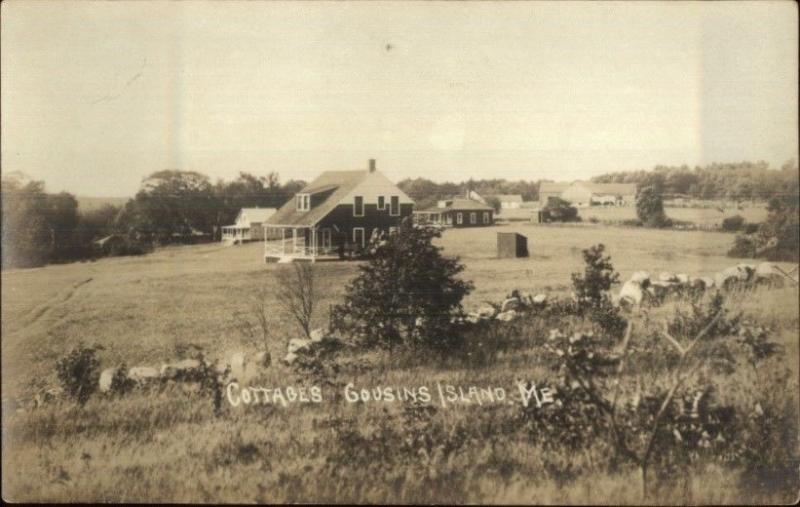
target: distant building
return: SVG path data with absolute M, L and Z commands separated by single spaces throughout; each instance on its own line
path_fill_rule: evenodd
M 518 209 L 522 207 L 523 202 L 523 198 L 521 194 L 498 194 L 491 197 L 497 198 L 500 203 L 501 209 Z
M 636 196 L 636 185 L 615 183 L 607 184 L 582 181 L 576 181 L 569 183 L 556 182 L 558 183 L 544 182 L 540 184 L 539 193 L 539 201 L 540 207 L 546 206 L 550 198 L 557 197 L 569 202 L 577 207 L 585 207 L 599 205 L 627 206 L 635 204 Z
M 299 192 L 264 223 L 265 237 L 265 261 L 290 262 L 294 260 L 314 261 L 320 257 L 340 255 L 365 248 L 372 239 L 391 232 L 400 225 L 401 220 L 412 215 L 414 203 L 402 190 L 376 169 L 374 160 L 369 160 L 369 170 L 341 171 L 328 171 L 323 173 Z
M 241 243 L 256 240 L 261 240 L 264 238 L 263 229 L 263 225 L 269 217 L 273 215 L 277 210 L 274 208 L 242 208 L 237 216 L 234 225 L 222 226 L 222 241 L 228 243 Z
M 455 197 L 453 198 L 439 201 L 437 206 L 414 212 L 415 223 L 421 224 L 436 225 L 447 227 L 476 227 L 494 225 L 494 209 L 490 206 L 477 200 L 465 197 Z

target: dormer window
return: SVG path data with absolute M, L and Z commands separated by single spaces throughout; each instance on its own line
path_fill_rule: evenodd
M 298 194 L 296 197 L 296 205 L 297 211 L 310 211 L 310 194 Z
M 377 206 L 378 210 L 384 210 L 385 208 L 385 196 L 379 196 L 378 198 L 378 202 Z

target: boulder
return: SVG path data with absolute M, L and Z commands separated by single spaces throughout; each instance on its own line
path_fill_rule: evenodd
M 649 273 L 642 271 L 635 271 L 631 276 L 630 281 L 636 283 L 640 285 L 644 285 L 650 281 L 650 277 Z
M 782 287 L 784 283 L 784 275 L 780 272 L 775 264 L 768 262 L 762 262 L 756 267 L 754 277 L 757 282 L 764 283 L 778 287 Z
M 644 294 L 643 290 L 639 282 L 630 279 L 629 281 L 624 283 L 619 293 L 620 304 L 625 300 L 627 305 L 637 306 L 641 304 Z
M 690 279 L 688 275 L 684 273 L 681 273 L 676 275 L 676 279 L 678 283 L 685 285 L 689 284 Z
M 707 290 L 708 290 L 715 287 L 715 283 L 713 278 L 709 277 L 700 277 L 700 280 L 704 283 L 706 291 Z
M 288 353 L 295 353 L 307 350 L 312 342 L 307 339 L 298 339 L 290 339 L 288 345 Z
M 324 329 L 320 328 L 319 328 L 312 330 L 310 334 L 310 340 L 313 342 L 318 342 L 323 340 L 327 334 Z
M 534 297 L 533 296 L 532 302 L 537 305 L 542 305 L 546 303 L 547 299 L 547 295 L 545 294 L 539 294 Z
M 653 282 L 647 289 L 647 291 L 653 299 L 660 302 L 669 294 L 672 288 L 672 284 L 659 281 L 657 282 Z
M 471 312 L 467 314 L 466 321 L 470 323 L 474 324 L 478 323 L 481 319 L 481 315 L 476 312 Z
M 271 354 L 267 351 L 262 351 L 255 354 L 253 362 L 256 365 L 263 367 L 269 367 L 271 364 Z
M 662 272 L 659 276 L 659 281 L 664 282 L 672 283 L 677 282 L 679 281 L 676 275 L 672 273 L 668 272 Z
M 715 275 L 715 286 L 716 286 L 722 289 L 728 289 L 740 280 L 740 271 L 735 267 L 730 267 L 720 272 Z
M 502 321 L 507 322 L 512 320 L 517 317 L 517 312 L 514 310 L 507 310 L 509 311 L 502 312 L 498 314 L 494 319 Z
M 196 375 L 200 370 L 202 365 L 200 361 L 196 359 L 186 359 L 173 363 L 161 365 L 160 374 L 161 378 L 166 379 L 180 379 Z
M 298 356 L 294 353 L 293 352 L 289 352 L 284 358 L 283 360 L 285 364 L 290 365 L 294 363 Z
M 518 310 L 520 306 L 520 302 L 519 298 L 515 297 L 511 297 L 503 301 L 500 311 L 501 313 Z
M 736 266 L 736 268 L 739 272 L 739 279 L 743 281 L 750 281 L 753 277 L 756 272 L 757 267 L 753 264 L 745 263 L 741 263 Z
M 494 316 L 497 312 L 496 312 L 495 308 L 489 305 L 485 305 L 481 307 L 480 307 L 477 312 L 481 317 L 485 317 L 490 318 Z
M 156 368 L 147 366 L 139 366 L 130 368 L 127 374 L 128 378 L 140 384 L 145 384 L 156 380 L 160 378 L 160 372 Z
M 99 382 L 99 388 L 100 392 L 105 393 L 109 392 L 111 389 L 113 379 L 119 368 L 113 367 L 115 368 L 108 368 L 102 371 L 100 375 Z

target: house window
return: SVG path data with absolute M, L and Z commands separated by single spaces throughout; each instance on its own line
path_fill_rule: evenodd
M 490 216 L 489 212 L 483 212 L 483 223 L 485 224 L 489 224 L 490 222 Z
M 477 222 L 477 213 L 475 212 L 471 212 L 470 215 L 470 224 L 476 224 Z
M 365 232 L 364 228 L 353 228 L 353 243 L 359 246 L 364 247 L 365 241 Z
M 456 220 L 457 224 L 463 224 L 463 215 L 460 211 L 456 216 Z
M 391 196 L 390 201 L 390 215 L 393 216 L 399 216 L 400 214 L 399 200 L 399 196 Z
M 310 210 L 310 194 L 298 194 L 296 197 L 297 211 L 306 211 Z
M 364 205 L 363 196 L 355 196 L 354 201 L 354 216 L 359 217 L 364 216 Z M 363 228 L 362 233 L 363 235 Z
M 379 210 L 384 210 L 385 208 L 385 196 L 379 196 L 378 199 L 378 204 L 377 206 Z

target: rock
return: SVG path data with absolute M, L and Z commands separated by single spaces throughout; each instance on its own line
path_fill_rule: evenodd
M 477 313 L 482 317 L 492 318 L 497 313 L 495 309 L 491 306 L 487 305 L 485 305 L 478 309 Z
M 512 320 L 517 317 L 517 312 L 514 310 L 507 310 L 509 311 L 502 312 L 498 314 L 494 319 L 502 321 L 507 322 Z
M 266 351 L 258 352 L 254 357 L 254 364 L 263 367 L 269 367 L 271 364 L 271 357 L 270 353 Z
M 643 285 L 650 281 L 650 277 L 649 273 L 642 271 L 635 271 L 631 276 L 630 281 L 638 284 Z
M 515 297 L 511 297 L 503 301 L 500 311 L 502 313 L 513 310 L 518 310 L 520 306 L 520 302 L 519 298 Z
M 762 262 L 756 267 L 754 277 L 757 282 L 767 284 L 776 287 L 782 287 L 785 282 L 784 276 L 775 264 L 768 262 Z
M 700 277 L 700 279 L 705 285 L 705 289 L 708 290 L 714 287 L 715 285 L 714 279 L 710 277 Z
M 481 315 L 476 312 L 471 312 L 467 314 L 466 321 L 470 323 L 474 324 L 478 323 L 481 319 Z
M 541 305 L 545 304 L 547 300 L 547 295 L 545 294 L 539 294 L 534 297 L 533 297 L 532 301 L 534 304 Z
M 662 272 L 659 276 L 659 281 L 664 282 L 677 282 L 679 281 L 676 275 L 672 273 L 668 272 Z
M 637 306 L 641 304 L 644 296 L 644 292 L 639 282 L 630 279 L 629 281 L 624 283 L 619 293 L 620 302 L 627 299 L 627 304 Z
M 290 339 L 288 345 L 288 353 L 295 353 L 307 350 L 312 342 L 306 339 Z
M 676 279 L 678 283 L 685 285 L 688 285 L 690 280 L 688 275 L 684 273 L 681 273 L 676 275 Z
M 139 366 L 130 368 L 127 374 L 128 378 L 140 384 L 148 383 L 159 379 L 160 375 L 159 371 L 156 368 L 147 366 Z
M 739 276 L 740 280 L 744 281 L 748 281 L 752 279 L 754 274 L 756 273 L 756 266 L 753 264 L 745 263 L 741 263 L 736 266 L 736 268 L 739 272 Z
M 102 371 L 100 375 L 99 382 L 99 388 L 100 392 L 105 393 L 110 391 L 113 379 L 119 368 L 108 368 Z
M 311 331 L 310 336 L 310 340 L 313 342 L 317 342 L 321 341 L 325 338 L 326 334 L 326 333 L 322 328 L 318 328 Z
M 284 357 L 283 361 L 288 365 L 290 365 L 294 363 L 298 356 L 294 353 L 290 352 Z
M 728 289 L 739 281 L 746 279 L 747 275 L 746 270 L 741 270 L 736 267 L 730 267 L 715 275 L 715 285 L 722 289 Z
M 201 367 L 201 362 L 196 359 L 185 359 L 174 363 L 168 364 L 164 364 L 161 366 L 160 375 L 162 379 L 182 379 L 198 373 Z

